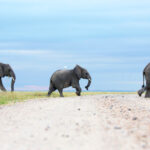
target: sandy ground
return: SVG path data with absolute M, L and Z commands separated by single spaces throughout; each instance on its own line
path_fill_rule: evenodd
M 37 100 L 32 100 L 15 104 L 14 105 L 0 106 L 0 150 L 133 150 L 150 149 L 150 99 L 139 98 L 137 95 L 96 95 L 94 96 L 87 96 L 64 98 L 50 98 Z

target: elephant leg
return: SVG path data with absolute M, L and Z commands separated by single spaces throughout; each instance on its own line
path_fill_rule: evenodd
M 79 96 L 81 95 L 81 88 L 79 84 L 80 83 L 75 83 L 71 85 L 73 86 L 72 87 L 76 89 L 76 93 L 78 97 Z
M 63 89 L 58 89 L 60 96 L 60 97 L 64 97 L 63 93 Z
M 3 85 L 1 77 L 0 80 L 0 88 L 2 91 L 6 91 L 5 87 Z
M 145 98 L 150 98 L 150 89 L 149 87 L 146 91 Z
M 80 96 L 81 94 L 81 89 L 82 88 L 78 87 L 77 86 L 76 91 L 77 96 Z
M 54 88 L 51 84 L 48 92 L 48 96 L 50 96 L 52 92 L 53 92 L 57 89 L 55 88 Z

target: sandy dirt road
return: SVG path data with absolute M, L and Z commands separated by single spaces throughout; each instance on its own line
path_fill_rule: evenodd
M 12 105 L 0 106 L 0 150 L 135 150 L 150 149 L 150 99 L 139 98 L 137 95 L 96 95 L 94 96 L 87 96 L 63 98 L 48 98 L 38 100 L 38 99 L 22 102 Z

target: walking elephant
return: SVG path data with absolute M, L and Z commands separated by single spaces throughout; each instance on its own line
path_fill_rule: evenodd
M 0 63 L 0 90 L 5 91 L 6 91 L 5 87 L 4 87 L 2 82 L 2 78 L 6 76 L 11 77 L 12 77 L 11 86 L 11 91 L 14 91 L 14 86 L 16 78 L 15 74 L 13 70 L 9 64 L 6 64 Z
M 87 86 L 84 87 L 88 90 L 89 87 L 91 83 L 91 77 L 87 70 L 78 65 L 76 65 L 74 69 L 70 70 L 58 70 L 55 72 L 54 72 L 52 76 L 51 76 L 49 89 L 48 94 L 48 96 L 50 96 L 52 92 L 56 90 L 57 88 L 59 92 L 61 97 L 63 97 L 63 89 L 71 86 L 76 89 L 76 93 L 79 97 L 81 93 L 81 88 L 79 84 L 79 80 L 82 78 L 84 79 L 88 79 L 88 83 Z
M 143 83 L 142 88 L 138 91 L 138 95 L 140 96 L 146 91 L 145 97 L 147 98 L 150 97 L 150 63 L 144 68 L 143 73 Z M 146 85 L 145 87 L 144 80 L 145 78 L 146 80 Z

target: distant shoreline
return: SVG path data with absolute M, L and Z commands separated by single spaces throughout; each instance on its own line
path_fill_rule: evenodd
M 108 91 L 102 90 L 90 90 L 88 91 L 84 90 L 81 92 L 138 92 L 136 91 L 132 91 L 118 90 L 112 90 Z M 16 90 L 16 92 L 46 92 L 49 90 Z M 75 90 L 64 90 L 64 92 L 75 92 Z

